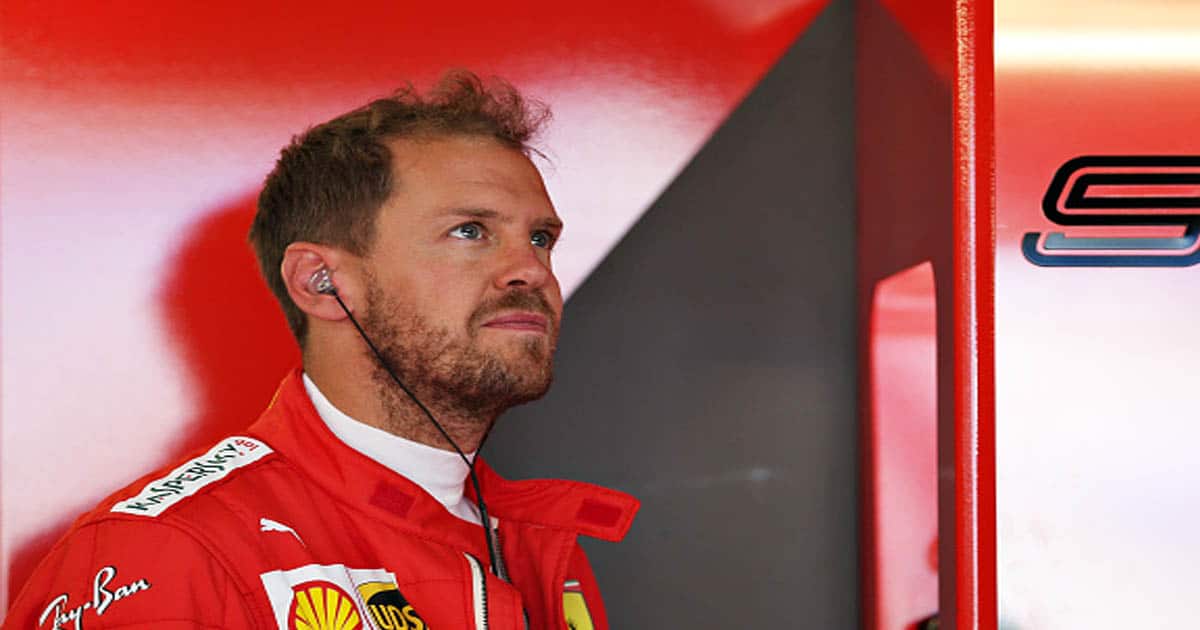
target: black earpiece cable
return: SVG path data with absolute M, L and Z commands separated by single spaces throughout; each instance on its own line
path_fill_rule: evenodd
M 416 396 L 396 375 L 378 348 L 374 344 L 340 297 L 335 288 L 330 285 L 326 293 L 334 297 L 382 366 L 391 378 L 421 410 L 467 465 L 471 482 L 476 496 L 476 504 L 481 516 L 481 521 L 485 534 L 486 544 L 493 573 L 502 580 L 509 581 L 497 544 L 492 535 L 491 524 L 475 469 L 474 463 L 491 429 L 490 425 L 480 442 L 474 457 L 469 459 L 429 410 Z

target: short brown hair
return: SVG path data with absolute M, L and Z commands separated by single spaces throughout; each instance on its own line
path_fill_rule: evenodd
M 418 93 L 411 85 L 317 126 L 296 137 L 282 151 L 259 196 L 258 207 L 249 235 L 265 281 L 283 308 L 289 327 L 303 349 L 308 326 L 306 316 L 291 300 L 279 271 L 285 250 L 292 242 L 305 241 L 335 246 L 359 255 L 368 252 L 375 233 L 375 218 L 393 188 L 392 156 L 387 142 L 406 137 L 472 135 L 490 137 L 527 155 L 538 152 L 528 144 L 549 117 L 549 110 L 539 102 L 525 98 L 507 82 L 495 78 L 486 83 L 473 73 L 462 70 L 447 72 L 425 96 Z

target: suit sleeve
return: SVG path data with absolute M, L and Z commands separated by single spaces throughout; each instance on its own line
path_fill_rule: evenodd
M 248 605 L 226 568 L 191 535 L 167 523 L 145 520 L 106 519 L 77 527 L 56 544 L 22 589 L 5 620 L 3 629 L 74 630 L 105 628 L 164 628 L 174 630 L 209 628 L 249 629 L 258 627 Z

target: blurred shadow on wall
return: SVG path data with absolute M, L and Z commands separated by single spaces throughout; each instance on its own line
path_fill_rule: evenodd
M 255 211 L 256 195 L 250 195 L 201 218 L 188 232 L 170 262 L 166 277 L 158 293 L 160 314 L 170 340 L 186 367 L 197 411 L 171 449 L 175 456 L 206 446 L 224 436 L 241 430 L 253 422 L 268 404 L 285 372 L 300 363 L 300 355 L 280 308 L 259 274 L 257 261 L 246 239 Z
M 195 415 L 183 424 L 185 428 L 164 455 L 164 463 L 211 444 L 223 436 L 240 431 L 254 421 L 268 403 L 285 372 L 300 362 L 299 352 L 277 304 L 259 274 L 257 263 L 246 238 L 255 210 L 256 195 L 248 195 L 202 217 L 188 229 L 167 265 L 163 282 L 158 291 L 158 310 L 170 343 L 185 367 L 195 406 Z M 75 515 L 68 515 L 13 551 L 9 568 L 9 602 L 13 601 L 38 564 L 67 529 Z

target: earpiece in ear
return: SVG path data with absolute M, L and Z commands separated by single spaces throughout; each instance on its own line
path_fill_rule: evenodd
M 332 295 L 336 294 L 336 288 L 332 281 L 330 272 L 327 268 L 323 267 L 314 272 L 309 281 L 309 289 L 315 293 L 325 295 Z

